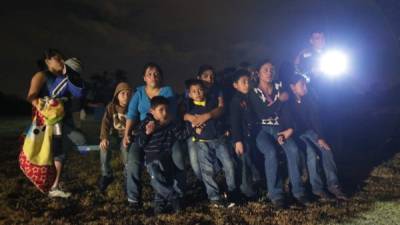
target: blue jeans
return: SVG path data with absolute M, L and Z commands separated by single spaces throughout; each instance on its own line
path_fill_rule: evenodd
M 273 201 L 283 198 L 283 180 L 281 175 L 278 170 L 279 165 L 278 154 L 279 149 L 283 149 L 286 156 L 289 176 L 292 187 L 292 192 L 294 197 L 297 198 L 304 196 L 305 190 L 301 177 L 301 159 L 300 152 L 295 142 L 292 138 L 286 140 L 284 144 L 280 146 L 277 141 L 277 135 L 280 130 L 278 126 L 262 126 L 256 138 L 257 148 L 264 154 L 264 162 L 269 198 Z
M 172 159 L 175 166 L 174 181 L 174 188 L 175 190 L 178 194 L 180 198 L 184 197 L 184 194 L 186 190 L 186 178 L 185 167 L 184 154 L 183 150 L 180 145 L 182 143 L 178 141 L 176 141 L 173 146 L 172 149 Z
M 202 180 L 206 188 L 206 190 L 209 200 L 219 200 L 220 198 L 219 188 L 214 178 L 215 174 L 215 161 L 218 160 L 221 162 L 225 177 L 228 189 L 228 191 L 232 192 L 236 190 L 236 184 L 234 170 L 234 166 L 233 159 L 228 149 L 226 144 L 222 138 L 220 139 L 211 140 L 204 142 L 194 142 L 198 154 L 198 158 L 200 165 Z
M 172 167 L 165 165 L 165 163 L 158 160 L 154 160 L 146 165 L 149 174 L 151 179 L 151 185 L 154 190 L 154 203 L 161 202 L 171 202 L 171 200 L 178 198 L 179 194 L 175 190 L 172 175 L 175 171 L 170 171 Z M 168 163 L 173 163 L 171 162 L 165 162 Z
M 253 180 L 254 175 L 252 174 L 257 173 L 257 172 L 251 156 L 252 156 L 252 152 L 250 152 L 255 150 L 256 149 L 252 149 L 247 141 L 243 141 L 244 149 L 244 154 L 240 156 L 236 156 L 238 160 L 237 161 L 238 163 L 237 172 L 240 185 L 240 189 L 243 194 L 247 197 L 254 197 L 256 196 L 256 192 L 254 189 L 254 178 Z
M 337 174 L 337 170 L 333 155 L 331 150 L 325 150 L 318 146 L 318 136 L 313 130 L 309 130 L 300 135 L 300 139 L 304 141 L 306 145 L 306 159 L 308 172 L 310 177 L 310 181 L 312 188 L 313 193 L 321 193 L 324 189 L 324 183 L 322 180 L 320 172 L 320 165 L 317 158 L 320 158 L 320 162 L 322 166 L 323 172 L 325 176 L 328 189 L 339 185 Z
M 127 193 L 129 202 L 141 202 L 141 189 L 142 191 L 141 178 L 142 169 L 144 162 L 143 151 L 134 143 L 132 143 L 129 148 L 128 152 L 126 169 L 127 175 Z M 173 185 L 176 191 L 179 195 L 179 197 L 183 197 L 185 190 L 186 179 L 186 175 L 184 171 L 184 156 L 180 147 L 179 142 L 175 142 L 172 148 L 172 159 L 176 168 L 174 176 L 174 183 Z
M 126 169 L 127 176 L 126 179 L 126 189 L 128 200 L 128 202 L 132 202 L 136 203 L 141 202 L 141 193 L 142 189 L 141 180 L 141 176 L 144 159 L 143 157 L 143 153 L 137 145 L 136 143 L 132 143 L 128 148 L 127 160 Z
M 104 151 L 100 149 L 100 156 L 101 174 L 102 176 L 111 177 L 112 177 L 113 173 L 110 163 L 112 156 L 112 151 L 119 149 L 121 154 L 122 161 L 125 169 L 124 174 L 126 178 L 126 171 L 127 157 L 128 153 L 126 149 L 124 149 L 121 142 L 123 140 L 119 137 L 116 137 L 112 136 L 109 138 L 110 144 L 109 148 Z
M 200 180 L 202 179 L 201 173 L 200 164 L 198 160 L 198 155 L 195 143 L 192 138 L 193 137 L 191 137 L 187 139 L 188 153 L 191 167 L 196 177 Z
M 63 121 L 62 125 L 62 133 L 61 138 L 54 138 L 53 149 L 53 156 L 55 161 L 59 161 L 61 162 L 65 161 L 67 154 L 68 149 L 83 145 L 86 145 L 86 140 L 83 134 L 78 130 L 74 126 L 72 121 Z

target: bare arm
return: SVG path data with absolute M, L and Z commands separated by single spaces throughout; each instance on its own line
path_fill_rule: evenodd
M 27 98 L 27 101 L 36 107 L 38 103 L 39 95 L 40 91 L 46 80 L 44 73 L 40 72 L 39 72 L 35 74 L 32 79 L 31 82 Z

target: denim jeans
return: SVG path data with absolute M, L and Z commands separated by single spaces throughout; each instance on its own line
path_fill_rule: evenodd
M 181 142 L 180 141 L 176 141 L 173 146 L 172 149 L 172 159 L 175 166 L 174 181 L 174 185 L 173 185 L 175 190 L 178 194 L 180 198 L 184 197 L 184 195 L 186 187 L 186 177 L 185 166 L 184 155 L 185 157 L 183 150 L 181 146 Z
M 58 138 L 54 138 L 53 148 L 54 150 L 53 152 L 54 160 L 57 161 L 63 162 L 66 158 L 67 152 L 69 148 L 72 148 L 83 145 L 86 145 L 86 140 L 83 134 L 78 130 L 75 127 L 71 121 L 63 121 L 62 126 L 62 134 L 60 139 Z
M 236 190 L 236 184 L 234 170 L 234 164 L 232 156 L 224 140 L 222 138 L 220 139 L 211 140 L 203 142 L 194 142 L 198 154 L 198 158 L 200 165 L 202 180 L 206 188 L 206 190 L 209 200 L 219 200 L 220 198 L 219 188 L 214 178 L 215 174 L 215 161 L 218 160 L 221 162 L 223 171 L 224 171 L 225 178 L 229 192 L 232 192 Z
M 110 165 L 110 162 L 112 158 L 112 152 L 116 150 L 120 150 L 122 161 L 124 165 L 124 175 L 126 178 L 126 171 L 127 157 L 128 153 L 126 149 L 122 147 L 122 138 L 114 136 L 110 136 L 109 141 L 110 143 L 109 148 L 104 151 L 100 149 L 100 157 L 101 171 L 101 175 L 107 177 L 112 177 L 113 173 L 112 169 Z
M 306 159 L 307 167 L 309 175 L 313 193 L 318 193 L 324 191 L 324 183 L 321 177 L 321 165 L 324 173 L 328 189 L 339 185 L 337 174 L 337 170 L 333 155 L 331 150 L 325 150 L 318 146 L 318 136 L 313 130 L 309 130 L 300 135 L 300 139 L 305 142 L 306 146 Z M 318 159 L 318 158 L 320 158 L 320 163 Z
M 251 151 L 252 151 L 256 150 L 251 148 L 249 142 L 245 141 L 243 142 L 244 150 L 244 154 L 239 156 L 238 157 L 235 153 L 237 160 L 237 172 L 238 182 L 240 185 L 240 189 L 243 194 L 247 197 L 254 197 L 256 196 L 256 192 L 254 189 L 254 178 L 253 180 L 254 175 L 252 174 L 257 173 L 257 172 L 251 156 L 252 156 Z
M 195 143 L 192 137 L 191 137 L 187 139 L 188 153 L 191 167 L 196 177 L 200 180 L 202 179 L 201 173 L 200 164 L 198 160 L 198 154 Z
M 179 194 L 175 191 L 173 179 L 171 175 L 176 171 L 168 171 L 171 170 L 171 166 L 166 166 L 165 163 L 158 160 L 154 160 L 146 165 L 146 167 L 151 179 L 151 185 L 154 191 L 154 201 L 157 205 L 157 202 L 171 202 L 171 200 L 178 198 Z
M 277 141 L 277 135 L 279 131 L 279 126 L 262 126 L 256 138 L 257 148 L 264 154 L 264 162 L 268 191 L 269 198 L 273 201 L 283 198 L 283 181 L 282 176 L 279 171 L 279 162 L 277 153 L 282 148 L 286 156 L 289 175 L 289 177 L 292 187 L 292 192 L 294 197 L 297 198 L 304 196 L 305 190 L 301 177 L 301 159 L 300 152 L 295 142 L 292 138 L 286 139 L 284 144 L 280 146 Z
M 126 169 L 127 176 L 126 179 L 126 190 L 129 203 L 130 202 L 141 202 L 141 194 L 142 189 L 141 180 L 141 175 L 144 161 L 143 154 L 143 153 L 136 143 L 132 143 L 128 148 L 127 160 Z

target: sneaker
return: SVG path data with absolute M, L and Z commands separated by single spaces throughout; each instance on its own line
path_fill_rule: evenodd
M 177 213 L 181 212 L 182 211 L 182 207 L 180 199 L 172 199 L 170 203 L 174 212 Z
M 48 196 L 51 198 L 57 198 L 55 197 L 64 198 L 68 198 L 72 195 L 70 194 L 72 193 L 64 191 L 58 188 L 53 188 L 49 191 Z
M 320 192 L 313 193 L 316 197 L 317 195 L 318 200 L 321 202 L 326 202 L 330 200 L 330 196 L 324 191 L 320 191 Z
M 274 208 L 277 209 L 285 209 L 286 207 L 286 203 L 284 199 L 282 198 L 280 199 L 273 200 L 271 201 L 272 203 Z
M 113 177 L 111 176 L 102 176 L 99 181 L 99 182 L 98 186 L 100 191 L 103 192 L 107 189 L 108 185 L 112 183 L 113 179 Z
M 337 199 L 345 201 L 348 200 L 347 196 L 343 193 L 340 187 L 336 185 L 337 186 L 334 186 L 328 189 L 330 193 L 332 193 Z
M 304 196 L 302 196 L 298 198 L 295 199 L 299 202 L 297 203 L 299 203 L 303 206 L 307 206 L 306 207 L 311 205 L 311 202 L 308 197 Z
M 225 205 L 223 201 L 221 200 L 210 200 L 210 206 L 214 208 L 225 208 Z
M 142 208 L 142 203 L 140 202 L 128 202 L 128 208 L 132 211 L 140 211 Z
M 167 213 L 167 209 L 165 204 L 163 203 L 165 202 L 155 202 L 154 205 L 154 215 L 157 215 Z

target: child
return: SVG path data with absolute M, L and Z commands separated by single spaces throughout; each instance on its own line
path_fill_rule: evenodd
M 293 94 L 293 98 L 291 98 L 290 104 L 296 124 L 296 132 L 300 139 L 305 142 L 306 146 L 307 162 L 307 166 L 313 193 L 322 200 L 326 200 L 329 196 L 324 190 L 324 184 L 318 171 L 318 158 L 320 158 L 324 174 L 326 179 L 328 191 L 334 195 L 337 199 L 346 200 L 347 198 L 343 193 L 339 185 L 334 159 L 331 148 L 327 143 L 323 137 L 322 131 L 316 106 L 314 101 L 307 95 L 308 91 L 305 78 L 299 75 L 293 75 L 290 80 L 290 86 Z
M 220 137 L 224 135 L 218 131 L 217 120 L 213 119 L 209 119 L 205 123 L 198 125 L 192 123 L 193 133 L 194 148 L 197 153 L 201 172 L 202 180 L 205 185 L 208 197 L 213 207 L 224 207 L 225 205 L 221 198 L 219 188 L 214 178 L 215 173 L 214 164 L 217 159 L 221 162 L 225 175 L 226 182 L 228 187 L 229 197 L 232 201 L 235 197 L 236 185 L 235 181 L 233 160 L 224 140 Z M 191 102 L 187 112 L 193 115 L 208 113 L 217 107 L 218 105 L 217 99 L 213 98 L 206 98 L 205 96 L 203 82 L 199 80 L 192 80 L 187 83 Z M 234 203 L 230 201 L 226 206 L 229 208 L 234 206 Z
M 187 139 L 190 135 L 190 129 L 185 128 L 184 124 L 182 122 L 182 127 L 171 120 L 172 116 L 168 110 L 169 101 L 165 97 L 159 96 L 151 98 L 150 107 L 150 113 L 145 120 L 141 122 L 137 131 L 136 132 L 136 144 L 144 151 L 145 157 L 145 163 L 151 178 L 151 184 L 154 190 L 154 213 L 156 214 L 163 213 L 168 211 L 168 206 L 172 206 L 173 211 L 178 213 L 181 209 L 181 205 L 179 199 L 179 195 L 173 186 L 173 179 L 177 169 L 172 160 L 172 145 L 178 140 L 182 140 Z
M 256 199 L 256 192 L 254 191 L 252 175 L 258 172 L 257 171 L 251 158 L 251 150 L 252 152 L 250 137 L 251 139 L 251 126 L 254 122 L 254 115 L 251 109 L 248 97 L 250 77 L 251 75 L 248 70 L 240 69 L 233 76 L 233 86 L 236 90 L 232 98 L 230 105 L 230 111 L 231 139 L 236 153 L 239 159 L 239 171 L 241 179 L 240 184 L 241 182 L 240 188 L 243 194 L 249 199 Z
M 184 116 L 184 120 L 187 121 L 196 126 L 198 126 L 206 122 L 211 119 L 215 119 L 220 118 L 223 113 L 224 105 L 224 100 L 222 91 L 219 89 L 215 83 L 215 71 L 213 67 L 209 65 L 201 65 L 198 70 L 196 77 L 196 79 L 201 80 L 204 85 L 205 95 L 210 99 L 212 99 L 218 102 L 214 109 L 206 113 L 198 114 L 194 115 L 186 112 Z M 198 160 L 198 155 L 193 142 L 192 138 L 187 139 L 189 157 L 191 166 L 196 177 L 200 180 L 202 179 L 199 161 Z M 191 101 L 189 97 L 188 90 L 185 94 L 187 102 L 185 103 L 190 103 Z M 218 167 L 218 163 L 216 163 L 216 167 Z M 191 80 L 187 81 L 190 82 Z
M 99 188 L 101 192 L 104 192 L 113 179 L 112 170 L 110 166 L 111 154 L 110 149 L 121 143 L 125 130 L 125 126 L 126 120 L 125 115 L 127 111 L 127 107 L 131 96 L 132 90 L 129 84 L 124 82 L 120 82 L 116 87 L 113 99 L 107 106 L 102 120 L 100 136 L 100 147 L 101 177 L 99 183 Z M 126 165 L 127 159 L 127 151 L 121 146 L 121 154 L 124 165 Z

